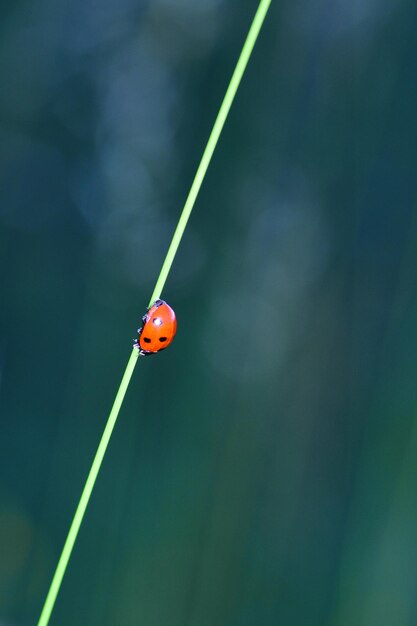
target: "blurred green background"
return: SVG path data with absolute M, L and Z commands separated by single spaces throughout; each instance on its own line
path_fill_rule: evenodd
M 163 295 L 177 312 L 179 327 L 174 345 L 162 354 L 138 363 L 51 620 L 51 626 L 399 626 L 417 624 L 417 253 L 416 174 L 417 152 L 417 4 L 410 0 L 285 0 L 273 3 L 205 181 Z M 208 135 L 257 5 L 257 0 L 92 0 L 19 2 L 3 6 L 0 24 L 0 324 L 0 626 L 30 626 L 36 622 L 116 390 Z

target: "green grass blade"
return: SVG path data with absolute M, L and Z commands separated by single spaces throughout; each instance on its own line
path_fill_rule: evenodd
M 47 626 L 73 549 L 85 512 L 110 439 L 129 383 L 135 367 L 139 353 L 135 348 L 131 354 L 106 425 L 90 470 L 77 508 L 68 534 L 52 581 L 45 602 L 41 615 L 38 622 L 38 626 Z
M 229 112 L 238 88 L 264 20 L 272 0 L 261 0 L 243 47 L 215 122 L 182 212 L 150 300 L 150 304 L 160 297 L 192 210 Z M 131 378 L 139 355 L 138 351 L 134 348 L 130 357 L 114 402 L 88 476 L 68 534 L 44 604 L 37 626 L 48 626 L 49 622 L 61 585 L 73 549 L 110 439 Z
M 219 111 L 191 187 L 161 270 L 149 303 L 151 305 L 161 294 L 192 210 L 221 133 L 242 78 L 266 15 L 272 0 L 261 0 L 246 39 Z

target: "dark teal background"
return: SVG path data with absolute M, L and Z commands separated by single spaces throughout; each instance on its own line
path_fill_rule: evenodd
M 409 626 L 417 624 L 417 296 L 417 125 L 417 5 L 409 0 L 316 1 L 286 0 L 273 3 L 210 167 L 163 294 L 178 314 L 178 335 L 169 351 L 138 362 L 51 620 L 57 626 Z M 227 84 L 257 6 L 256 0 L 103 0 L 18 2 L 3 7 L 0 27 L 0 626 L 35 625 L 135 336 Z

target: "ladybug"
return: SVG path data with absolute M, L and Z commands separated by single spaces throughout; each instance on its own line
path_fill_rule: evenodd
M 139 350 L 140 355 L 145 356 L 156 353 L 168 347 L 172 342 L 175 336 L 177 328 L 177 324 L 175 312 L 164 300 L 157 299 L 142 318 L 143 325 L 138 331 L 138 339 L 134 342 L 134 346 Z

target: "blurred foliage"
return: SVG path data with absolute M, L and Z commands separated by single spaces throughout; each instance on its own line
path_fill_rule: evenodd
M 416 80 L 415 75 L 417 6 L 409 0 L 318 1 L 274 1 L 206 179 L 163 296 L 176 309 L 180 329 L 171 350 L 138 364 L 51 621 L 62 626 L 214 626 L 404 626 L 416 624 L 417 526 L 417 359 Z M 120 377 L 207 137 L 257 4 L 256 0 L 117 0 L 64 2 L 43 0 L 35 4 L 21 1 L 2 8 L 0 47 L 0 299 L 0 624 L 23 626 L 36 622 Z

